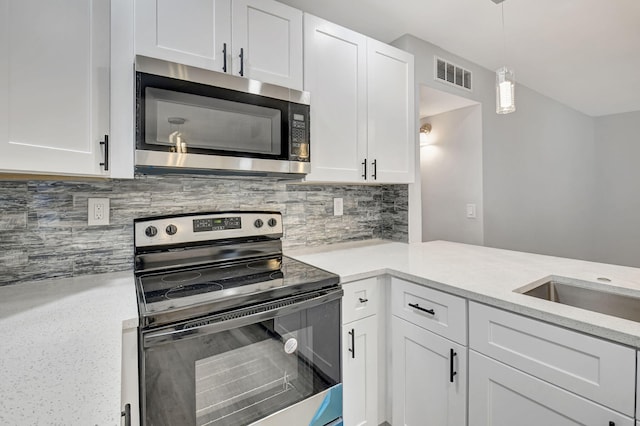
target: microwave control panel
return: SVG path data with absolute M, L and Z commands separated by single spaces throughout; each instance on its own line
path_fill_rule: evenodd
M 309 162 L 309 107 L 304 105 L 290 104 L 290 152 L 289 160 Z

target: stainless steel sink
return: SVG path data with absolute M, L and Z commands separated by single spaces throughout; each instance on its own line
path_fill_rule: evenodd
M 640 322 L 640 295 L 624 294 L 633 291 L 596 283 L 555 276 L 551 276 L 515 290 L 515 292 L 542 299 L 630 320 Z

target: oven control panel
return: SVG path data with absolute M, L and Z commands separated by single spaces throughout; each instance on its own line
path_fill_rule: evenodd
M 193 232 L 203 232 L 224 230 L 233 229 L 241 229 L 241 218 L 237 216 L 235 217 L 209 218 L 201 218 L 193 220 Z
M 251 237 L 256 236 L 270 236 L 276 238 L 281 238 L 283 231 L 281 214 L 277 212 L 235 212 L 233 213 L 206 213 L 195 215 L 179 215 L 155 217 L 134 220 L 135 247 L 143 247 L 173 244 L 188 244 L 203 241 Z

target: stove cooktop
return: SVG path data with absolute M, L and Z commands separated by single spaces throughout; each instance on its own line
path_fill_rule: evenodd
M 339 277 L 324 270 L 284 256 L 272 257 L 168 271 L 144 273 L 137 277 L 139 308 L 143 326 L 151 327 L 246 306 L 277 298 L 295 295 L 339 284 Z

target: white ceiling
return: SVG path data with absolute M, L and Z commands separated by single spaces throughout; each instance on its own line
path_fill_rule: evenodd
M 430 42 L 493 71 L 506 64 L 514 68 L 518 82 L 589 115 L 595 116 L 640 110 L 640 0 L 505 0 L 504 7 L 507 42 L 506 60 L 504 55 L 500 6 L 488 0 L 279 0 L 295 7 L 385 42 L 390 42 L 407 33 Z

